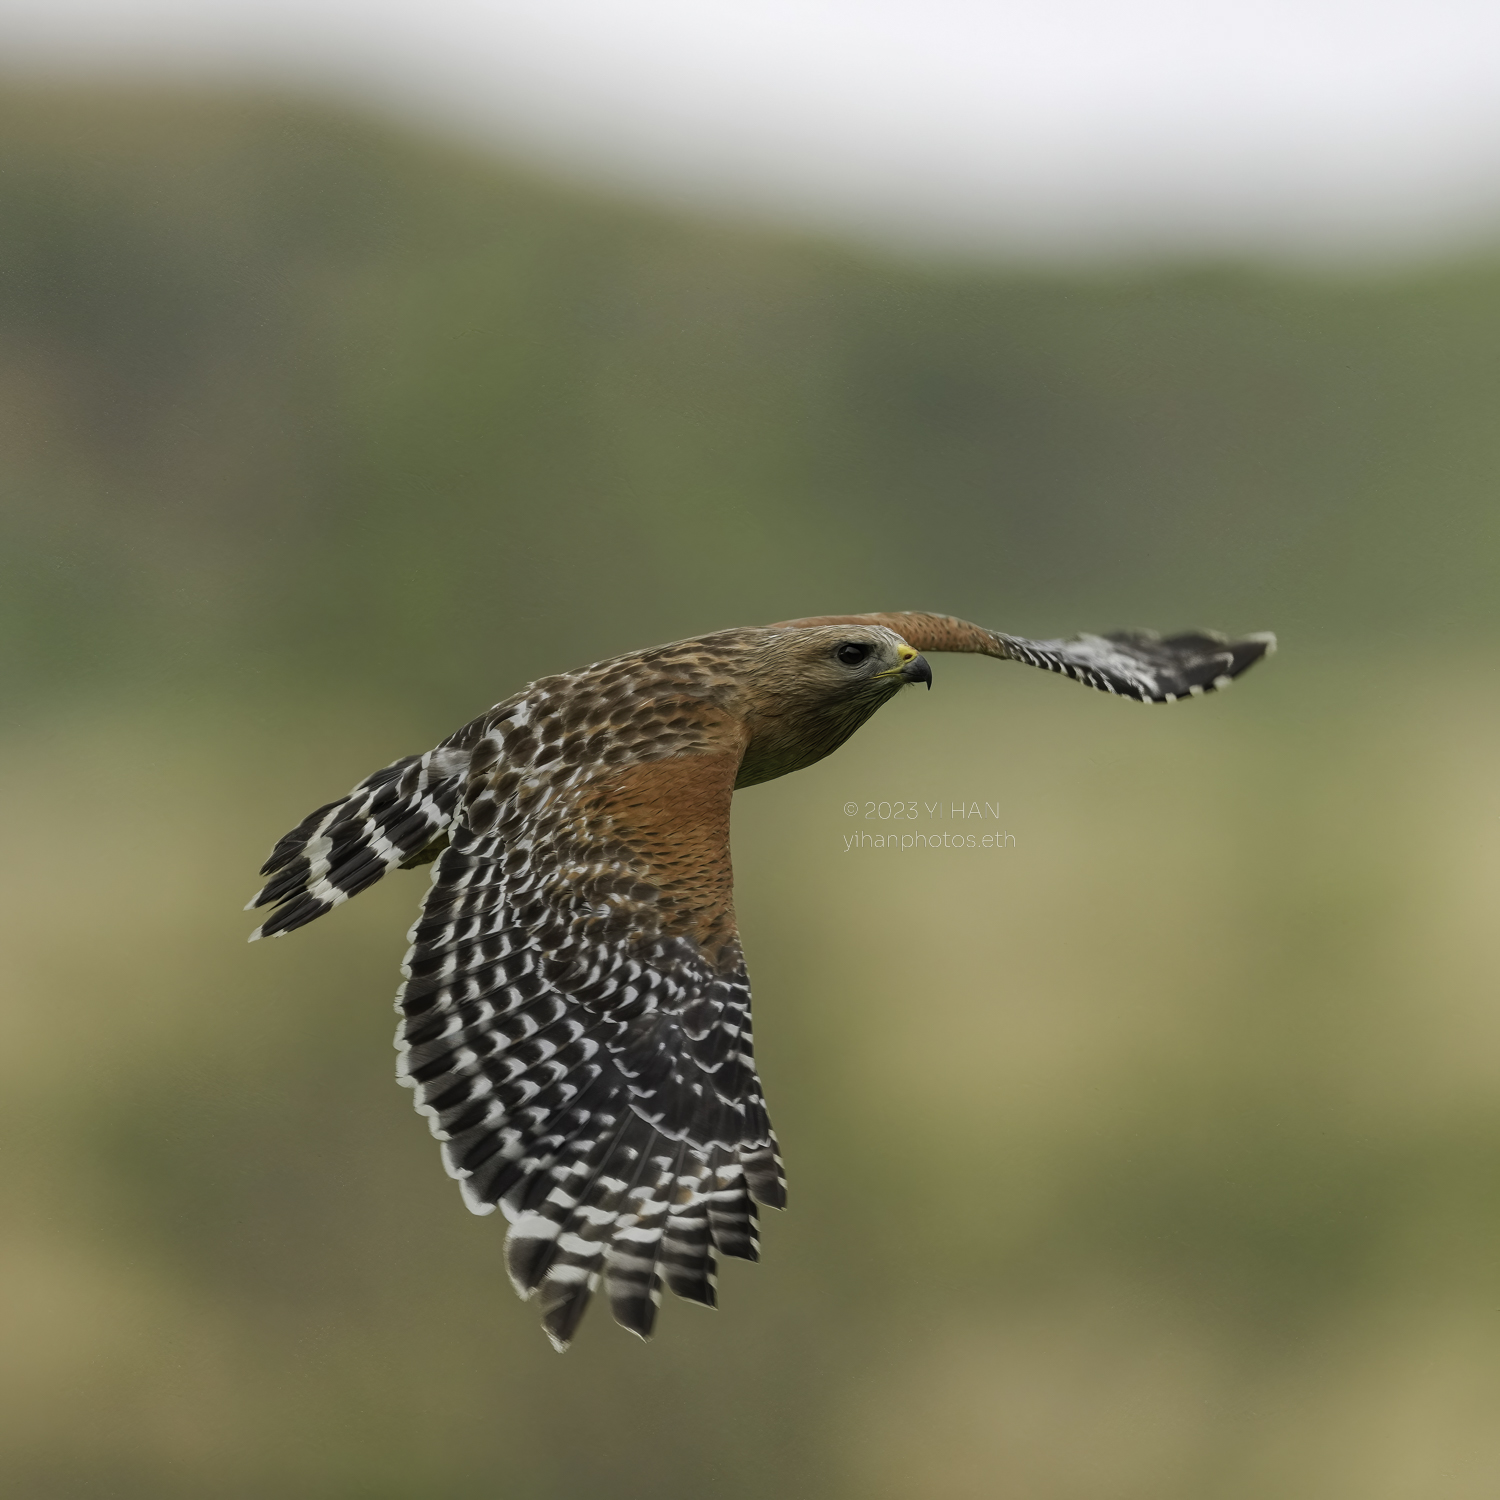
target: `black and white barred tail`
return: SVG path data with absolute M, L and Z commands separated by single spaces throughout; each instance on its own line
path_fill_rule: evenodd
M 283 935 L 316 919 L 381 878 L 392 867 L 417 865 L 434 856 L 452 820 L 471 751 L 450 740 L 423 755 L 403 757 L 366 778 L 345 796 L 316 810 L 279 841 L 259 873 L 270 878 L 245 909 L 274 908 L 249 940 Z

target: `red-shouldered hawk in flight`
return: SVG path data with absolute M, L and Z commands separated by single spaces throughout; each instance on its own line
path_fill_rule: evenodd
M 600 1279 L 617 1322 L 645 1338 L 652 1332 L 662 1282 L 683 1298 L 713 1306 L 715 1253 L 757 1259 L 756 1205 L 785 1206 L 785 1178 L 752 1056 L 749 986 L 734 918 L 729 838 L 732 791 L 806 767 L 832 752 L 905 685 L 933 680 L 923 652 L 972 652 L 1047 668 L 1104 691 L 1145 702 L 1170 702 L 1222 687 L 1275 647 L 1273 636 L 1115 634 L 1035 643 L 943 616 L 907 613 L 816 617 L 760 629 L 732 629 L 623 656 L 531 683 L 423 755 L 400 759 L 309 816 L 277 844 L 261 873 L 271 878 L 249 906 L 273 908 L 253 937 L 282 935 L 324 914 L 392 870 L 437 860 L 398 991 L 398 1075 L 441 1143 L 444 1162 L 474 1213 L 505 1212 L 508 1273 L 523 1299 L 537 1292 L 546 1333 L 565 1349 Z

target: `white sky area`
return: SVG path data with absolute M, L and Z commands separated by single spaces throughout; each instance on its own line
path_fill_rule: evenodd
M 1218 252 L 1356 261 L 1430 254 L 1500 238 L 1500 0 L 710 0 L 7 0 L 0 0 L 0 67 L 12 73 L 107 74 L 289 83 L 314 92 L 352 94 L 578 177 L 622 189 L 914 248 L 1035 259 Z

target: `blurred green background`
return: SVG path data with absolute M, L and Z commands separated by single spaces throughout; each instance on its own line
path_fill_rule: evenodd
M 1500 260 L 1346 277 L 1216 266 L 1057 275 L 895 261 L 587 197 L 372 119 L 275 97 L 11 87 L 0 98 L 0 756 L 6 805 L 0 1466 L 12 1495 L 407 1500 L 820 1496 L 886 1500 L 1375 1500 L 1500 1494 L 1500 687 L 1494 668 L 1500 511 Z M 245 947 L 256 867 L 280 832 L 380 764 L 425 747 L 531 677 L 662 640 L 815 612 L 931 608 L 1033 636 L 1130 625 L 1278 630 L 1283 651 L 1221 699 L 1150 711 L 991 661 L 939 657 L 935 692 L 904 695 L 832 760 L 736 799 L 735 852 L 763 1070 L 791 1172 L 791 1211 L 767 1217 L 764 1263 L 726 1266 L 716 1314 L 671 1300 L 644 1348 L 593 1309 L 572 1352 L 558 1358 L 503 1277 L 500 1224 L 468 1215 L 392 1073 L 390 996 L 425 874 L 394 877 L 288 942 Z M 847 801 L 991 802 L 1014 848 L 845 853 Z

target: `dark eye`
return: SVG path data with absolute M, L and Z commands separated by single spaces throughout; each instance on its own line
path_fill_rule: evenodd
M 864 661 L 870 655 L 871 647 L 867 644 L 852 642 L 845 642 L 838 647 L 835 654 L 838 660 L 846 666 L 855 666 Z

